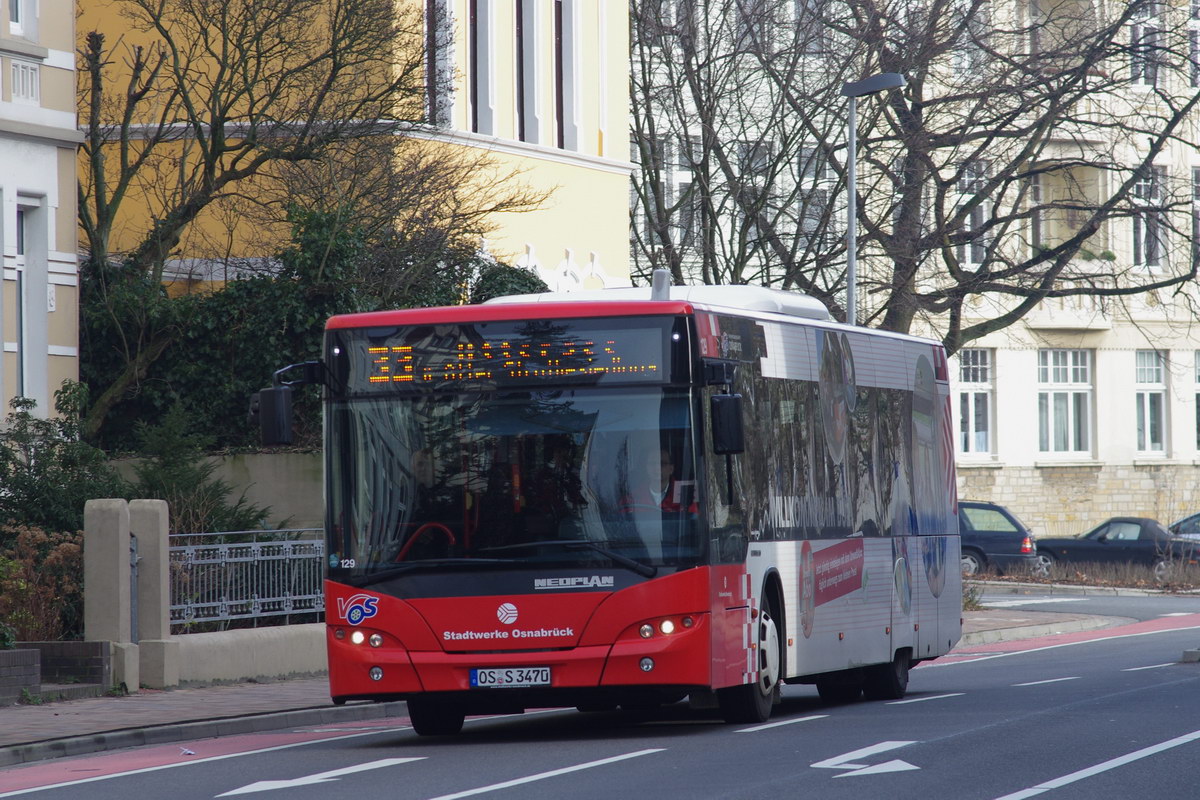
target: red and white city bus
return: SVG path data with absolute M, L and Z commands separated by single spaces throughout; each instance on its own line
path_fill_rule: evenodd
M 531 707 L 628 708 L 675 702 L 713 703 L 734 723 L 767 720 L 784 683 L 814 683 L 826 701 L 903 697 L 911 664 L 947 653 L 961 635 L 961 577 L 946 358 L 936 342 L 833 323 L 819 303 L 802 295 L 746 286 L 695 286 L 596 292 L 512 297 L 481 305 L 352 314 L 328 320 L 323 362 L 304 374 L 325 384 L 327 619 L 330 688 L 334 701 L 405 699 L 418 734 L 454 734 L 469 713 L 515 713 Z

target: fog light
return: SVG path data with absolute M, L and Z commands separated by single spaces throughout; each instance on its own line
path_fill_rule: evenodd
M 377 648 L 383 644 L 383 637 L 378 633 L 373 633 L 369 638 L 368 643 L 369 641 L 370 646 Z
M 673 621 L 668 619 L 669 620 L 663 620 L 660 624 L 660 631 L 665 635 L 669 635 L 675 632 L 675 625 Z
M 653 636 L 654 631 L 653 627 L 649 624 L 643 624 L 640 628 L 639 632 L 642 638 L 649 638 Z
M 383 669 L 377 666 L 373 666 L 369 671 L 369 677 L 374 681 L 380 681 L 383 677 Z
M 694 626 L 694 621 L 692 617 L 688 616 L 682 619 L 682 624 L 684 628 L 690 628 Z
M 363 632 L 359 630 L 354 630 L 351 635 L 351 642 L 357 645 L 361 645 L 365 640 L 366 636 Z
M 335 639 L 342 640 L 345 638 L 345 630 L 340 628 L 336 628 L 334 632 Z
M 648 672 L 652 671 L 654 667 L 654 663 L 653 658 L 645 657 L 641 659 L 639 666 L 643 672 Z

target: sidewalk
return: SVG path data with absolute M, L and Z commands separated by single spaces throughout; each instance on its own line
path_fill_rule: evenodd
M 162 691 L 142 690 L 129 696 L 107 696 L 35 705 L 0 706 L 0 768 L 32 761 L 142 745 L 164 743 L 290 727 L 327 724 L 406 715 L 405 703 L 350 703 L 339 707 L 331 704 L 325 677 L 178 689 Z M 965 612 L 962 645 L 982 644 L 1114 626 L 1127 620 L 1086 615 L 1005 609 Z

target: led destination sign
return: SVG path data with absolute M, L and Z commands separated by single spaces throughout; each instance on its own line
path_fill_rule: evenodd
M 499 385 L 614 381 L 657 382 L 665 380 L 664 351 L 665 327 L 614 327 L 598 330 L 593 320 L 586 326 L 570 323 L 478 323 L 473 325 L 417 326 L 382 331 L 375 329 L 338 331 L 331 352 L 335 364 L 350 367 L 347 384 L 353 391 L 395 390 L 463 383 Z

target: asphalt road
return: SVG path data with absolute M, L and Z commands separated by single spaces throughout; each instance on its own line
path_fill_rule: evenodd
M 0 771 L 0 796 L 88 799 L 258 797 L 303 800 L 334 797 L 409 798 L 619 798 L 645 796 L 701 798 L 1005 798 L 1196 798 L 1195 764 L 1200 760 L 1200 663 L 1179 663 L 1182 651 L 1200 646 L 1200 599 L 1088 598 L 1074 601 L 1040 598 L 1030 607 L 1099 613 L 1143 620 L 1134 627 L 967 648 L 913 671 L 908 698 L 898 702 L 824 706 L 810 687 L 788 687 L 783 704 L 766 726 L 732 726 L 682 705 L 651 714 L 589 714 L 560 710 L 469 721 L 460 737 L 420 739 L 400 719 L 319 729 L 282 731 L 115 752 Z M 1027 599 L 1004 595 L 994 601 Z

